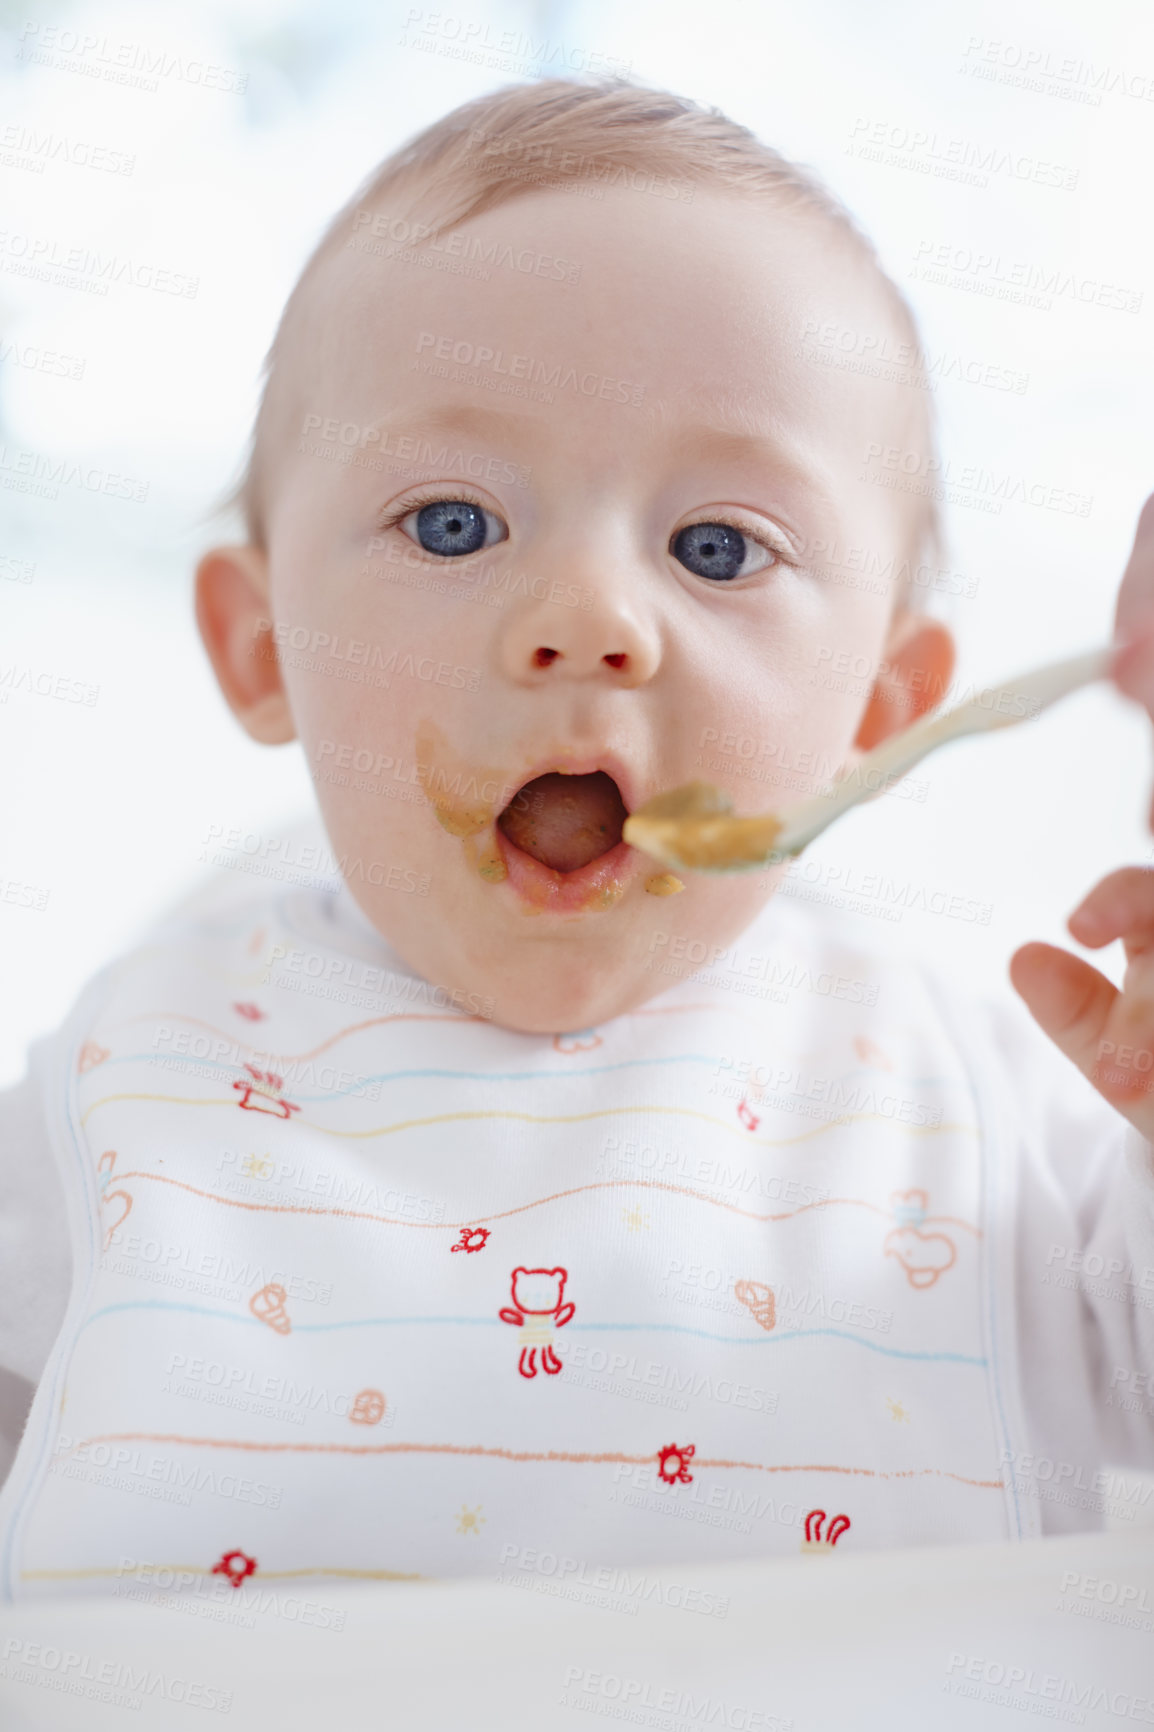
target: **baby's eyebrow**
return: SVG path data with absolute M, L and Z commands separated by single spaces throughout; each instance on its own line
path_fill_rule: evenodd
M 782 426 L 731 391 L 702 397 L 698 394 L 679 398 L 674 408 L 660 400 L 651 405 L 640 405 L 637 411 L 647 432 L 666 433 L 671 450 L 722 461 L 758 463 L 817 496 L 818 503 L 830 504 L 834 496 L 833 478 L 819 456 L 800 442 Z
M 762 464 L 777 477 L 781 476 L 827 502 L 832 496 L 832 480 L 821 461 L 777 430 L 745 431 L 721 424 L 695 421 L 671 437 L 670 446 L 673 450 L 722 462 Z
M 824 464 L 811 452 L 806 451 L 781 429 L 754 416 L 747 405 L 720 397 L 700 406 L 692 402 L 639 404 L 630 408 L 631 421 L 645 437 L 665 438 L 669 451 L 724 462 L 762 464 L 770 474 L 804 490 L 818 506 L 830 506 L 834 497 L 833 482 Z M 397 405 L 386 415 L 370 424 L 378 435 L 402 430 L 411 434 L 451 432 L 479 438 L 496 435 L 516 443 L 540 446 L 543 427 L 548 425 L 548 417 L 522 411 L 464 403 L 447 403 L 439 405 Z M 732 420 L 716 419 L 718 409 L 728 413 Z M 686 409 L 692 418 L 686 421 L 678 413 Z
M 414 433 L 455 432 L 480 438 L 493 433 L 521 440 L 540 438 L 541 418 L 516 412 L 467 404 L 450 403 L 438 406 L 418 405 L 397 405 L 387 414 L 368 424 L 373 432 L 380 433 L 403 431 Z

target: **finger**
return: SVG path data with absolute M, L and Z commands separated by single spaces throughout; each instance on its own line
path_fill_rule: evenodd
M 1154 1056 L 1147 1041 L 1127 1039 L 1124 1023 L 1125 1000 L 1112 983 L 1085 962 L 1049 945 L 1034 943 L 1021 948 L 1011 960 L 1010 977 L 1037 1023 L 1105 1099 L 1150 1139 L 1154 1139 Z M 1143 1026 L 1149 1031 L 1152 1022 L 1148 1018 Z
M 1124 694 L 1149 707 L 1154 703 L 1154 604 L 1136 618 L 1126 641 L 1117 651 L 1109 669 L 1110 678 Z
M 1145 501 L 1139 517 L 1131 554 L 1120 586 L 1116 611 L 1115 633 L 1119 637 L 1129 637 L 1140 619 L 1154 602 L 1154 492 Z
M 1119 994 L 1113 983 L 1084 961 L 1050 945 L 1034 942 L 1021 947 L 1010 960 L 1010 979 L 1037 1023 L 1055 1044 L 1092 1082 L 1099 1059 L 1099 1044 Z
M 1154 946 L 1154 868 L 1130 866 L 1114 871 L 1093 888 L 1069 917 L 1067 927 L 1074 939 L 1089 948 L 1097 949 L 1120 938 L 1125 940 L 1128 957 L 1138 955 Z

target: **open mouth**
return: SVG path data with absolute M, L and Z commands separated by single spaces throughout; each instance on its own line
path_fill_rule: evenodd
M 616 782 L 605 770 L 576 775 L 553 771 L 538 776 L 521 787 L 497 818 L 497 827 L 515 847 L 557 873 L 571 873 L 588 865 L 621 844 L 623 824 L 629 815 Z

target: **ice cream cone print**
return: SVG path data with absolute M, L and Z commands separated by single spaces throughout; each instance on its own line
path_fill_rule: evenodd
M 374 1425 L 380 1422 L 385 1412 L 386 1400 L 382 1392 L 375 1389 L 368 1388 L 358 1392 L 354 1398 L 349 1414 L 350 1422 L 367 1425 Z
M 270 1282 L 249 1299 L 249 1308 L 253 1315 L 279 1333 L 286 1335 L 291 1332 L 291 1322 L 285 1307 L 287 1293 L 283 1286 Z
M 744 1279 L 735 1282 L 734 1293 L 739 1302 L 748 1308 L 755 1319 L 767 1332 L 774 1328 L 776 1316 L 775 1298 L 772 1288 L 765 1284 Z

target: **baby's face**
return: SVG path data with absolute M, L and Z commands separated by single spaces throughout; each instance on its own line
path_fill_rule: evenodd
M 674 983 L 655 967 L 684 938 L 729 945 L 771 894 L 777 873 L 709 877 L 685 873 L 673 895 L 660 865 L 619 841 L 620 819 L 657 793 L 701 777 L 731 791 L 739 813 L 787 807 L 824 783 L 851 753 L 866 699 L 818 678 L 841 655 L 881 659 L 893 610 L 888 596 L 830 578 L 824 547 L 905 557 L 908 500 L 868 482 L 867 445 L 907 440 L 910 391 L 807 361 L 798 335 L 809 318 L 880 332 L 897 327 L 871 271 L 823 222 L 778 214 L 766 203 L 699 190 L 691 205 L 619 188 L 598 199 L 533 192 L 467 223 L 429 255 L 442 269 L 388 257 L 387 217 L 325 268 L 312 359 L 301 357 L 300 413 L 274 456 L 268 493 L 268 600 L 289 708 L 312 773 L 332 849 L 362 910 L 414 970 L 449 990 L 492 1000 L 495 1021 L 527 1033 L 577 1030 L 635 1007 Z M 555 776 L 496 820 L 524 783 L 560 768 L 585 778 L 566 787 Z

